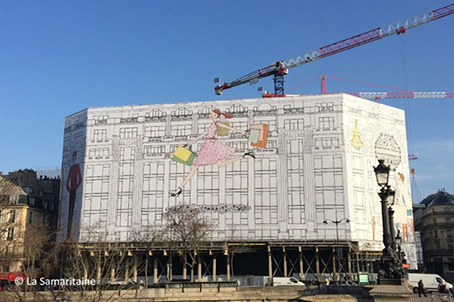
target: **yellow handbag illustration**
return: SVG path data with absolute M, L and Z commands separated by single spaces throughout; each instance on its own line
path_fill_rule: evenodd
M 196 157 L 196 154 L 192 151 L 190 147 L 186 149 L 186 145 L 184 146 L 179 146 L 173 154 L 172 160 L 173 160 L 177 162 L 182 163 L 189 166 L 192 166 L 193 162 Z

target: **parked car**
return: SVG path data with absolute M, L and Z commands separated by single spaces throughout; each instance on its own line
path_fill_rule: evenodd
M 114 281 L 110 281 L 106 284 L 106 288 L 109 289 L 116 289 L 114 290 L 121 289 L 142 289 L 143 287 L 144 286 L 140 284 L 131 280 L 126 280 L 128 281 L 122 280 L 118 280 Z
M 422 280 L 424 285 L 425 289 L 430 292 L 431 291 L 435 292 L 438 288 L 438 285 L 443 282 L 446 282 L 448 288 L 452 288 L 452 284 L 449 283 L 445 281 L 442 277 L 437 274 L 433 274 L 413 273 L 409 273 L 408 276 L 408 280 L 412 286 L 414 292 L 418 292 L 418 284 L 419 280 Z
M 273 287 L 274 286 L 304 286 L 306 285 L 302 282 L 293 277 L 274 277 L 272 280 Z

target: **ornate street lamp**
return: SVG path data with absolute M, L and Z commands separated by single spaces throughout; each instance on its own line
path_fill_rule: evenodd
M 381 200 L 383 231 L 383 242 L 385 247 L 380 260 L 380 266 L 377 283 L 385 285 L 401 285 L 401 279 L 405 274 L 400 261 L 395 240 L 394 221 L 393 217 L 394 211 L 392 207 L 394 203 L 395 191 L 391 189 L 390 185 L 388 183 L 390 171 L 390 167 L 384 164 L 384 160 L 379 160 L 379 165 L 374 168 L 378 184 L 381 188 L 378 194 Z
M 380 187 L 382 187 L 386 185 L 388 185 L 389 176 L 390 172 L 390 166 L 388 166 L 384 164 L 384 160 L 380 159 L 379 161 L 379 165 L 376 167 L 374 167 L 374 171 L 376 175 L 377 182 Z
M 347 218 L 344 218 L 340 220 L 336 220 L 326 219 L 322 222 L 325 224 L 328 224 L 328 222 L 334 223 L 335 224 L 336 232 L 336 258 L 339 264 L 339 272 L 340 274 L 343 269 L 343 266 L 340 258 L 339 241 L 338 226 L 341 222 L 346 221 L 344 222 L 348 223 L 351 221 Z M 334 276 L 334 279 L 337 279 L 337 276 Z M 337 281 L 341 281 L 339 280 L 334 280 Z

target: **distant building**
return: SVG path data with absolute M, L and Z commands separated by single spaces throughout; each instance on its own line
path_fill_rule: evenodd
M 303 275 L 308 272 L 320 275 L 337 269 L 332 260 L 334 247 L 339 246 L 343 249 L 344 265 L 350 272 L 361 271 L 373 272 L 383 247 L 381 207 L 373 168 L 381 158 L 392 167 L 390 183 L 396 192 L 394 227 L 399 230 L 403 240 L 403 248 L 413 269 L 417 267 L 404 111 L 399 109 L 344 94 L 301 97 L 303 96 L 266 99 L 249 99 L 95 108 L 89 108 L 69 116 L 65 120 L 62 173 L 62 193 L 58 240 L 63 241 L 69 238 L 77 242 L 84 242 L 84 230 L 89 226 L 94 226 L 112 242 L 128 242 L 134 232 L 145 227 L 162 224 L 164 211 L 182 201 L 200 207 L 216 226 L 211 236 L 214 245 L 227 246 L 216 252 L 228 255 L 228 244 L 249 243 L 247 250 L 257 254 L 255 265 L 262 275 L 275 271 L 282 275 L 289 275 L 291 270 L 286 261 L 301 264 L 295 271 Z M 171 160 L 173 152 L 205 131 L 213 123 L 209 115 L 215 107 L 234 116 L 229 122 L 232 127 L 245 130 L 256 124 L 268 124 L 268 140 L 266 148 L 253 148 L 242 135 L 232 132 L 218 140 L 236 150 L 233 156 L 242 156 L 246 151 L 254 149 L 256 159 L 245 159 L 223 167 L 215 165 L 201 166 L 197 173 L 178 198 L 168 196 L 170 192 L 174 192 L 191 168 Z M 201 253 L 209 258 L 216 253 L 212 248 Z M 200 150 L 204 139 L 193 145 L 194 152 Z M 245 273 L 246 266 L 235 268 L 236 273 Z M 149 251 L 154 255 L 165 255 L 162 251 Z M 338 221 L 347 218 L 337 225 L 326 220 Z M 272 262 L 269 257 L 275 257 L 277 262 Z
M 25 234 L 32 223 L 38 220 L 49 226 L 50 230 L 55 230 L 57 225 L 58 204 L 60 185 L 60 178 L 51 178 L 42 176 L 38 179 L 35 170 L 20 170 L 4 175 L 0 174 L 0 272 L 21 272 L 24 259 L 23 248 Z
M 42 167 L 34 169 L 32 170 L 35 170 L 38 178 L 40 177 L 55 178 L 61 178 L 61 169 L 57 167 L 47 167 L 41 168 Z
M 424 257 L 424 267 L 425 271 L 438 274 L 445 276 L 447 271 L 454 271 L 454 195 L 450 194 L 442 189 L 435 194 L 430 195 L 420 202 L 420 204 L 426 206 L 422 209 L 415 211 L 416 226 L 417 230 L 421 232 L 421 238 Z
M 413 213 L 415 224 L 415 240 L 416 246 L 417 260 L 417 264 L 418 262 L 417 268 L 419 272 L 423 272 L 425 270 L 424 266 L 424 262 L 423 251 L 420 227 L 421 220 L 425 206 L 424 204 L 413 204 Z

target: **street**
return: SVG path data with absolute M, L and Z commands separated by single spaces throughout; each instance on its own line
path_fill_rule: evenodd
M 437 302 L 441 302 L 441 301 L 436 292 L 432 292 L 434 293 L 426 293 L 428 297 L 424 297 L 422 294 L 422 297 L 419 297 L 417 293 L 416 294 L 414 293 L 412 297 L 412 301 L 415 302 L 432 302 L 430 301 Z M 450 302 L 454 301 L 451 297 L 451 300 L 443 301 L 444 302 Z M 433 299 L 432 301 L 432 297 L 433 295 Z

